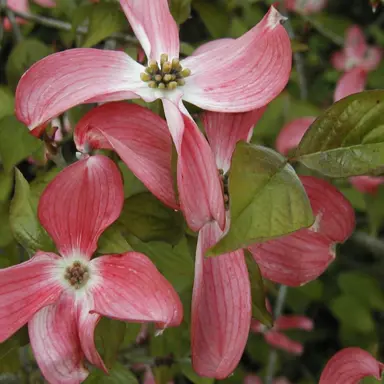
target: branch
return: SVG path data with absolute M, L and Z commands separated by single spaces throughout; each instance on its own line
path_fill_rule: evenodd
M 304 63 L 302 55 L 299 52 L 295 52 L 293 55 L 294 60 L 298 75 L 299 84 L 300 90 L 300 98 L 305 101 L 308 97 L 308 88 L 305 73 Z M 290 38 L 293 39 L 295 38 L 295 34 L 289 19 L 284 22 L 284 24 L 288 33 Z M 283 13 L 288 13 L 285 7 L 284 2 L 281 2 L 280 5 Z
M 13 11 L 14 15 L 21 18 L 25 20 L 31 21 L 44 26 L 62 30 L 65 31 L 72 31 L 73 27 L 71 23 L 52 18 L 20 11 Z M 121 33 L 116 33 L 108 37 L 124 42 L 134 44 L 138 44 L 138 41 L 135 37 Z M 76 34 L 82 34 L 84 35 L 88 33 L 88 28 L 84 26 L 79 26 L 76 30 Z M 6 7 L 6 12 L 10 10 Z
M 371 236 L 368 234 L 364 232 L 360 231 L 355 231 L 351 237 L 350 240 L 364 246 L 377 256 L 380 256 L 384 254 L 384 241 L 381 239 Z
M 5 12 L 5 14 L 9 21 L 12 27 L 12 31 L 14 39 L 17 43 L 23 40 L 23 37 L 18 24 L 15 17 L 15 12 L 11 9 L 7 7 L 6 0 L 1 0 L 0 5 L 0 13 L 2 17 Z M 1 39 L 2 39 L 4 31 L 3 30 L 3 19 L 1 16 L 0 20 L 1 26 Z
M 274 310 L 274 318 L 276 319 L 281 316 L 283 309 L 287 293 L 288 286 L 282 285 L 281 284 L 278 294 Z M 267 371 L 266 378 L 266 384 L 272 384 L 273 380 L 276 362 L 277 358 L 277 354 L 276 349 L 272 348 L 269 355 Z

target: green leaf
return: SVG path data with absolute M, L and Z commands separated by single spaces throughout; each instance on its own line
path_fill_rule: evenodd
M 181 24 L 187 20 L 189 18 L 191 10 L 191 0 L 171 0 L 170 3 L 170 7 L 171 13 L 177 24 Z
M 368 216 L 370 233 L 372 236 L 377 237 L 379 233 L 381 227 L 384 220 L 384 187 L 379 185 L 378 191 L 374 195 L 370 195 L 366 194 L 365 196 L 365 201 L 367 216 Z
M 154 241 L 159 240 L 167 242 L 171 244 L 177 244 L 183 235 L 184 231 L 184 222 L 181 213 L 173 210 L 165 206 L 150 193 L 146 192 L 132 196 L 125 201 L 122 213 L 118 221 L 123 225 L 125 229 L 144 241 Z
M 375 327 L 370 311 L 359 301 L 350 295 L 343 294 L 334 299 L 330 304 L 330 308 L 334 316 L 345 326 L 356 331 L 363 333 L 369 333 L 374 331 Z
M 119 254 L 133 250 L 131 246 L 127 241 L 122 234 L 124 230 L 123 226 L 119 222 L 115 222 L 112 226 L 106 229 L 102 234 L 98 242 L 98 246 L 97 251 L 102 254 L 112 254 L 116 253 Z
M 179 365 L 174 363 L 175 358 L 178 359 L 188 355 L 190 351 L 189 332 L 188 327 L 186 327 L 184 321 L 181 326 L 173 328 L 168 328 L 160 335 L 151 338 L 150 349 L 150 354 L 158 361 L 163 361 L 163 364 L 155 364 L 153 371 L 156 379 L 156 383 L 167 384 L 175 375 L 179 369 Z
M 83 40 L 82 47 L 92 47 L 113 34 L 124 29 L 126 23 L 126 19 L 123 13 L 115 3 L 100 3 L 89 5 L 86 9 L 84 15 L 88 21 L 88 31 Z M 83 18 L 82 22 L 84 22 Z
M 141 242 L 131 242 L 134 249 L 145 254 L 149 257 L 159 270 L 179 293 L 192 286 L 194 277 L 194 263 L 189 250 L 187 239 L 183 238 L 175 247 L 163 242 L 151 242 L 147 243 Z
M 273 327 L 273 319 L 271 313 L 267 310 L 265 302 L 266 297 L 265 292 L 264 285 L 261 273 L 259 268 L 252 255 L 248 250 L 244 250 L 245 255 L 245 259 L 247 264 L 251 286 L 252 302 L 252 317 L 256 318 L 260 322 L 268 327 Z
M 126 330 L 126 325 L 124 322 L 107 318 L 103 316 L 97 325 L 95 332 L 95 339 L 98 350 L 102 350 L 101 355 L 105 364 L 107 368 L 111 368 L 115 363 L 120 346 L 123 344 Z
M 4 86 L 0 86 L 0 119 L 1 119 L 6 116 L 11 115 L 14 113 L 14 97 L 12 93 L 8 88 Z
M 216 39 L 221 37 L 225 37 L 228 29 L 229 24 L 229 18 L 223 7 L 212 3 L 200 0 L 195 0 L 192 4 L 193 8 L 197 11 L 202 21 L 212 37 L 212 38 Z
M 126 326 L 126 330 L 122 346 L 124 347 L 128 347 L 135 343 L 137 337 L 141 329 L 142 324 L 138 323 L 127 323 Z
M 9 219 L 9 202 L 7 201 L 5 202 L 0 202 L 0 229 L 1 227 L 0 236 L 0 247 L 4 247 L 9 244 L 13 241 L 13 235 L 10 224 Z
M 366 203 L 364 197 L 364 195 L 351 186 L 338 186 L 339 191 L 343 194 L 345 198 L 347 198 L 353 207 L 357 210 L 364 211 L 362 212 L 366 211 Z
M 254 243 L 274 238 L 291 233 L 300 229 L 312 225 L 314 220 L 310 203 L 303 186 L 293 168 L 287 163 L 285 158 L 271 149 L 246 143 L 241 141 L 236 147 L 233 157 L 229 177 L 229 188 L 231 225 L 227 234 L 212 248 L 208 252 L 208 256 L 214 256 L 245 247 Z
M 55 178 L 60 171 L 60 169 L 56 167 L 54 167 L 48 171 L 37 175 L 35 179 L 30 183 L 31 198 L 33 199 L 36 205 L 37 205 L 40 197 L 42 193 L 50 182 Z
M 13 184 L 13 180 L 14 176 L 13 177 L 13 172 L 5 172 L 0 170 L 0 203 L 3 202 L 7 201 L 11 193 Z
M 44 146 L 42 142 L 30 134 L 27 128 L 13 116 L 7 116 L 0 120 L 0 156 L 5 170 L 9 171 L 21 161 L 33 153 L 43 150 Z
M 25 345 L 25 339 L 27 338 L 26 331 L 26 327 L 23 327 L 9 339 L 2 343 L 0 343 L 0 372 L 17 373 L 20 369 L 19 348 Z
M 107 375 L 103 372 L 96 370 L 92 372 L 84 382 L 84 384 L 122 384 L 120 383 L 129 384 L 139 384 L 137 379 L 132 372 L 127 369 L 121 364 L 115 364 L 113 368 L 109 370 L 109 374 Z
M 144 185 L 122 161 L 118 161 L 118 166 L 122 174 L 123 179 L 124 183 L 124 197 L 127 198 L 134 195 L 147 191 L 146 187 Z
M 360 272 L 346 272 L 339 275 L 338 280 L 338 284 L 343 293 L 347 294 L 351 296 L 362 304 L 376 310 L 380 311 L 384 311 L 384 295 L 377 280 L 373 279 L 371 276 Z
M 384 159 L 384 91 L 366 91 L 346 97 L 334 104 L 323 113 L 319 117 L 311 126 L 302 139 L 294 157 L 309 168 L 314 169 L 330 177 L 346 177 L 365 174 L 379 171 L 383 169 Z
M 10 222 L 12 231 L 16 240 L 31 254 L 38 250 L 50 251 L 54 251 L 55 249 L 53 242 L 39 222 L 37 216 L 37 201 L 31 197 L 30 186 L 20 171 L 16 169 L 15 174 L 15 191 L 10 208 Z
M 0 344 L 0 372 L 14 373 L 18 372 L 20 368 L 19 351 L 19 345 L 17 340 L 15 340 L 15 337 L 13 337 Z
M 52 49 L 40 41 L 36 39 L 25 39 L 20 42 L 14 47 L 9 56 L 6 66 L 6 73 L 8 84 L 10 84 L 12 88 L 16 88 L 17 83 L 24 72 L 36 62 L 52 53 Z
M 215 380 L 212 378 L 202 377 L 200 376 L 193 370 L 192 365 L 190 362 L 187 362 L 179 364 L 180 369 L 183 375 L 187 377 L 192 383 L 197 384 L 213 384 Z
M 291 42 L 292 51 L 295 52 L 303 52 L 308 51 L 309 48 L 307 44 L 302 43 L 294 39 L 292 39 Z

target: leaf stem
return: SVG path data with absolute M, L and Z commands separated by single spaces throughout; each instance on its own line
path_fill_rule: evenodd
M 277 298 L 274 310 L 274 318 L 277 319 L 282 313 L 287 293 L 288 287 L 282 284 L 279 289 Z M 277 358 L 277 352 L 273 347 L 270 352 L 268 361 L 267 372 L 265 382 L 267 384 L 272 384 L 274 375 Z
M 9 21 L 12 27 L 12 31 L 13 37 L 16 43 L 17 43 L 23 40 L 23 37 L 19 26 L 16 20 L 15 14 L 13 10 L 12 10 L 6 5 L 6 1 L 1 0 L 0 7 L 0 8 L 2 14 L 5 10 L 5 14 Z M 0 21 L 1 25 L 1 34 L 2 36 L 4 32 L 3 29 L 3 22 L 2 17 Z
M 301 53 L 295 52 L 293 55 L 294 60 L 297 71 L 300 90 L 300 98 L 303 100 L 307 100 L 308 96 L 308 88 L 303 57 Z M 293 28 L 289 19 L 287 19 L 284 24 L 285 27 L 288 33 L 290 38 L 293 39 L 296 37 Z M 280 1 L 280 5 L 282 12 L 286 14 L 287 12 L 284 1 Z

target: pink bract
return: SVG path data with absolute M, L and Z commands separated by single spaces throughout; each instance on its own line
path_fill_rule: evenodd
M 128 252 L 118 255 L 106 255 L 90 260 L 97 247 L 97 241 L 104 230 L 117 219 L 121 212 L 123 203 L 123 187 L 119 170 L 108 157 L 97 155 L 92 157 L 87 157 L 67 167 L 50 183 L 41 196 L 38 209 L 38 215 L 41 223 L 54 240 L 60 255 L 39 251 L 29 261 L 0 270 L 0 342 L 5 341 L 28 321 L 31 345 L 37 362 L 42 373 L 50 384 L 79 384 L 89 375 L 84 365 L 84 358 L 101 369 L 107 370 L 94 345 L 94 330 L 101 316 L 137 322 L 155 322 L 158 327 L 178 326 L 182 319 L 182 305 L 175 291 L 146 256 L 136 252 Z
M 183 99 L 204 109 L 225 112 L 243 112 L 263 107 L 281 92 L 288 80 L 291 68 L 292 55 L 289 37 L 280 23 L 285 19 L 272 7 L 259 24 L 239 38 L 197 55 L 193 55 L 180 61 L 181 66 L 188 69 L 184 85 L 171 89 L 150 88 L 141 78 L 146 68 L 122 52 L 92 49 L 72 49 L 48 56 L 31 67 L 22 77 L 16 91 L 16 116 L 38 134 L 49 120 L 70 108 L 81 103 L 113 101 L 130 98 L 141 98 L 148 102 L 162 99 L 168 125 L 178 154 L 178 181 L 181 205 L 189 225 L 195 231 L 211 220 L 216 220 L 223 230 L 225 223 L 224 203 L 220 198 L 220 181 L 218 174 L 211 172 L 216 168 L 208 145 L 183 104 Z M 170 63 L 179 58 L 179 45 L 178 28 L 170 13 L 167 0 L 120 0 L 121 5 L 148 59 L 154 65 L 161 65 L 161 55 L 165 54 Z M 190 196 L 191 185 L 203 197 L 204 204 L 196 211 L 196 197 Z M 196 184 L 198 173 L 201 180 L 210 179 L 202 184 Z M 184 165 L 188 157 L 188 168 Z
M 321 375 L 319 384 L 358 384 L 362 378 L 373 376 L 378 380 L 381 379 L 384 368 L 384 364 L 378 361 L 369 353 L 359 348 L 353 347 L 349 347 L 337 352 L 327 363 Z
M 342 50 L 334 53 L 331 58 L 331 61 L 334 68 L 343 71 L 348 71 L 353 68 L 358 67 L 367 72 L 376 69 L 380 62 L 382 57 L 382 52 L 381 48 L 368 46 L 363 32 L 359 26 L 353 25 L 346 31 L 345 44 Z

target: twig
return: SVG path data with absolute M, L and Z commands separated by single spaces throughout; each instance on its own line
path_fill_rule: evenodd
M 293 55 L 294 60 L 297 71 L 300 90 L 300 98 L 305 101 L 308 97 L 308 88 L 305 73 L 304 63 L 302 55 L 298 52 L 295 52 Z M 284 24 L 289 35 L 291 39 L 295 39 L 295 34 L 289 19 L 287 19 Z M 283 13 L 287 13 L 283 0 L 280 4 Z
M 13 11 L 9 8 L 5 6 L 4 9 L 5 9 L 5 13 L 12 27 L 12 31 L 15 42 L 19 42 L 23 40 L 23 37 L 19 26 L 16 20 L 14 11 Z
M 353 235 L 351 236 L 350 240 L 362 245 L 367 248 L 374 254 L 378 256 L 380 256 L 384 255 L 384 241 L 378 238 L 371 236 L 368 234 L 364 232 L 360 231 L 355 231 Z
M 73 28 L 71 23 L 66 22 L 56 19 L 43 16 L 20 11 L 13 11 L 14 15 L 19 17 L 25 20 L 31 21 L 43 26 L 50 27 L 66 31 L 72 31 Z M 139 43 L 135 37 L 121 33 L 116 33 L 109 37 L 120 41 L 135 44 Z M 87 34 L 88 28 L 84 26 L 80 26 L 76 29 L 76 33 L 81 34 Z
M 282 313 L 287 293 L 287 289 L 288 287 L 284 285 L 281 285 L 278 294 L 274 310 L 274 318 L 277 319 Z M 267 370 L 266 378 L 265 380 L 266 384 L 272 384 L 274 375 L 275 368 L 277 357 L 277 353 L 275 349 L 271 349 L 269 356 Z
M 323 25 L 312 18 L 304 14 L 299 12 L 300 17 L 304 20 L 311 24 L 318 32 L 329 39 L 334 43 L 339 46 L 343 46 L 344 44 L 344 39 L 338 35 L 331 31 L 325 28 Z

